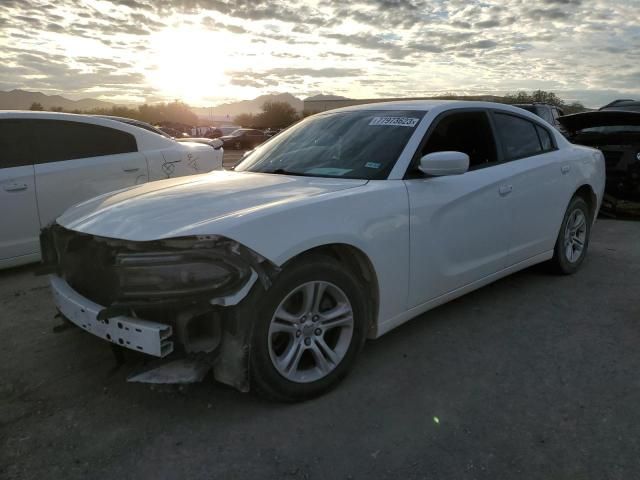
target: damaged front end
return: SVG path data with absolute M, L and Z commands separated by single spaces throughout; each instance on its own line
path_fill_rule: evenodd
M 180 383 L 200 380 L 211 368 L 216 379 L 244 391 L 248 390 L 248 357 L 251 328 L 250 315 L 251 309 L 238 304 L 252 303 L 251 292 L 267 290 L 278 268 L 262 256 L 233 240 L 220 236 L 198 236 L 149 241 L 131 241 L 94 236 L 66 229 L 56 223 L 42 230 L 41 241 L 44 273 L 51 273 L 51 284 L 57 306 L 62 315 L 76 325 L 116 345 L 163 359 L 151 369 L 133 376 L 130 380 L 157 383 Z

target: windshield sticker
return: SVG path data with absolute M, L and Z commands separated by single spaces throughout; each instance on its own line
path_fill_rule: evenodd
M 353 169 L 347 169 L 327 167 L 318 167 L 320 168 L 315 168 L 305 171 L 305 173 L 310 174 L 326 175 L 335 176 L 341 176 L 351 171 Z
M 367 162 L 365 165 L 366 168 L 370 168 L 377 169 L 379 168 L 381 164 L 376 162 Z
M 414 127 L 419 122 L 419 118 L 403 117 L 373 117 L 369 125 L 380 126 L 391 126 Z

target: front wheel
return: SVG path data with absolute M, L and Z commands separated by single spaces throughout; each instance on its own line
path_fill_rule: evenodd
M 551 261 L 552 266 L 558 273 L 565 274 L 571 274 L 578 270 L 586 255 L 587 250 L 590 237 L 591 217 L 589 207 L 583 198 L 579 197 L 574 197 L 571 201 L 566 211 L 554 249 L 554 255 Z
M 366 303 L 357 278 L 332 258 L 321 256 L 296 263 L 285 269 L 266 293 L 260 307 L 253 334 L 250 366 L 252 383 L 259 393 L 278 400 L 295 401 L 313 397 L 323 393 L 333 387 L 347 374 L 364 342 L 367 322 Z

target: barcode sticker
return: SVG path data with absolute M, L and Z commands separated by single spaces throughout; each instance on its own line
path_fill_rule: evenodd
M 403 117 L 373 117 L 369 124 L 369 125 L 380 126 L 393 126 L 414 127 L 419 122 L 419 118 Z

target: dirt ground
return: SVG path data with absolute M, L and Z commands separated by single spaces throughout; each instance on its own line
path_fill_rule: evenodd
M 569 277 L 552 276 L 535 267 L 502 280 L 419 317 L 366 346 L 353 372 L 336 390 L 316 400 L 294 405 L 273 404 L 215 383 L 202 383 L 182 392 L 152 390 L 145 385 L 125 383 L 126 367 L 113 372 L 114 360 L 107 344 L 77 329 L 53 334 L 54 312 L 45 277 L 34 277 L 32 267 L 0 272 L 0 478 L 9 479 L 186 479 L 383 479 L 638 479 L 640 466 L 640 222 L 600 220 L 595 227 L 588 257 L 580 273 Z

